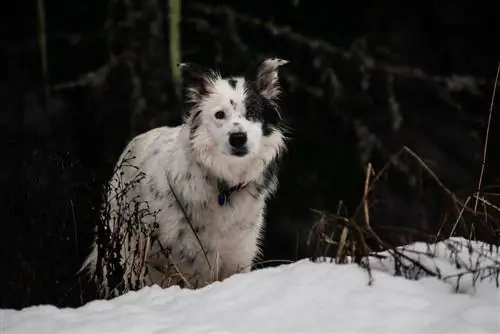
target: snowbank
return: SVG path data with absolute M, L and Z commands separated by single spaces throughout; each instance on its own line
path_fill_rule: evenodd
M 464 277 L 460 293 L 455 293 L 453 277 L 444 282 L 432 277 L 423 277 L 418 280 L 410 280 L 392 275 L 393 259 L 389 257 L 381 263 L 372 259 L 373 285 L 368 285 L 368 272 L 354 264 L 338 265 L 326 262 L 318 263 L 303 260 L 293 264 L 259 270 L 246 274 L 241 274 L 198 290 L 183 290 L 177 287 L 162 290 L 156 286 L 129 293 L 109 301 L 94 301 L 76 309 L 59 309 L 52 306 L 34 306 L 19 311 L 9 310 L 0 310 L 1 320 L 0 326 L 2 334 L 26 333 L 48 334 L 67 333 L 142 333 L 362 333 L 500 333 L 500 289 L 496 288 L 495 277 L 474 283 Z M 450 245 L 441 243 L 436 246 L 438 255 L 425 263 L 432 268 L 438 267 L 443 276 L 458 274 L 465 269 L 450 264 Z M 467 248 L 457 250 L 464 264 L 473 264 Z M 425 244 L 413 244 L 406 254 L 416 257 L 415 250 L 428 250 Z M 480 263 L 485 266 L 500 260 L 500 256 L 497 251 Z M 453 239 L 456 244 L 463 244 L 460 239 Z M 475 247 L 485 247 L 476 243 Z

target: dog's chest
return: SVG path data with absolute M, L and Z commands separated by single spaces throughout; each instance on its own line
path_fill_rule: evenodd
M 221 201 L 219 192 L 213 187 L 185 183 L 177 184 L 172 188 L 173 192 L 162 201 L 157 203 L 159 211 L 158 218 L 160 237 L 174 248 L 184 245 L 188 247 L 192 244 L 194 248 L 198 248 L 198 242 L 193 232 L 194 231 L 207 247 L 211 248 L 215 251 L 219 251 L 227 244 L 242 242 L 249 236 L 253 238 L 261 229 L 260 224 L 264 206 L 264 200 L 255 195 L 255 188 L 251 186 L 225 195 L 224 201 Z
M 193 223 L 202 230 L 206 230 L 215 236 L 218 233 L 232 233 L 243 232 L 246 230 L 255 228 L 254 223 L 258 217 L 265 202 L 251 195 L 251 189 L 244 189 L 229 193 L 220 191 L 208 192 L 207 196 L 204 201 L 198 202 L 192 202 L 187 213 L 192 217 Z

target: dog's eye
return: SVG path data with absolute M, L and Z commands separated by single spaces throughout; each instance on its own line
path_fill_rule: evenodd
M 225 117 L 225 115 L 224 111 L 220 111 L 222 110 L 218 111 L 215 113 L 215 117 L 218 119 L 224 119 Z

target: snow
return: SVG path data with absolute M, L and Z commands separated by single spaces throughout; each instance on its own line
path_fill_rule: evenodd
M 500 290 L 497 286 L 498 274 L 482 280 L 477 279 L 480 274 L 460 276 L 460 288 L 456 291 L 457 274 L 466 272 L 466 268 L 497 266 L 500 256 L 498 251 L 487 251 L 487 244 L 473 243 L 474 252 L 470 254 L 465 240 L 455 238 L 429 247 L 419 242 L 399 250 L 413 259 L 419 257 L 428 270 L 441 273 L 442 277 L 453 276 L 443 280 L 428 276 L 413 280 L 394 275 L 394 257 L 370 260 L 373 280 L 370 285 L 368 271 L 355 264 L 337 264 L 326 261 L 318 263 L 302 260 L 295 263 L 236 275 L 222 282 L 217 282 L 198 290 L 181 289 L 177 287 L 162 289 L 157 286 L 144 288 L 108 301 L 97 300 L 75 309 L 60 309 L 48 305 L 34 306 L 19 310 L 0 309 L 0 334 L 29 333 L 81 333 L 254 333 L 500 333 Z M 449 263 L 455 253 L 462 266 Z M 437 253 L 433 258 L 416 252 Z M 476 255 L 479 250 L 484 255 Z M 379 255 L 390 255 L 386 252 Z

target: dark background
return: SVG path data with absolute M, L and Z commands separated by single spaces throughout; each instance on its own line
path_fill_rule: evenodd
M 458 204 L 476 191 L 483 155 L 484 139 L 497 64 L 500 58 L 498 15 L 494 2 L 478 1 L 425 0 L 416 2 L 385 1 L 207 1 L 182 0 L 182 61 L 192 61 L 238 74 L 254 66 L 267 56 L 277 56 L 291 61 L 283 70 L 284 108 L 293 131 L 289 150 L 282 164 L 280 190 L 269 206 L 264 252 L 266 260 L 291 260 L 319 254 L 307 241 L 319 217 L 311 209 L 338 213 L 346 217 L 358 217 L 367 164 L 371 162 L 377 173 L 390 162 L 373 195 L 370 224 L 393 245 L 436 236 L 437 230 L 449 232 L 457 219 Z M 81 1 L 45 0 L 43 11 L 46 20 L 48 75 L 42 75 L 40 44 L 37 34 L 37 2 L 19 2 L 12 11 L 2 11 L 0 30 L 0 138 L 1 151 L 0 178 L 2 214 L 0 288 L 0 307 L 19 308 L 44 302 L 60 306 L 78 306 L 94 297 L 90 288 L 75 275 L 90 246 L 90 231 L 97 220 L 102 188 L 126 142 L 138 133 L 155 126 L 179 123 L 180 103 L 174 93 L 169 62 L 168 1 L 104 0 Z M 498 206 L 500 178 L 500 114 L 494 109 L 481 195 Z M 481 215 L 466 210 L 454 233 L 499 243 L 498 211 L 479 204 Z M 407 151 L 398 154 L 405 145 L 420 157 L 420 162 Z M 434 172 L 434 177 L 423 167 L 422 161 Z

